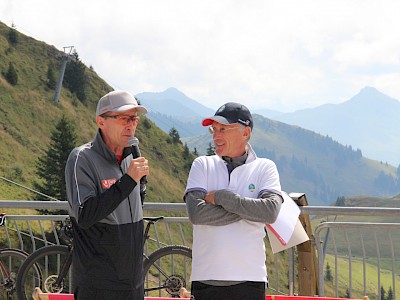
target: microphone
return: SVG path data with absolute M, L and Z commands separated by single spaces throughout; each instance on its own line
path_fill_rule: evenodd
M 128 140 L 128 145 L 132 147 L 131 148 L 132 155 L 134 159 L 140 157 L 141 157 L 141 155 L 139 147 L 139 141 L 137 137 L 131 136 Z M 147 176 L 143 176 L 140 181 L 140 184 L 146 184 L 147 182 Z
M 134 159 L 140 157 L 141 157 L 141 155 L 139 147 L 139 141 L 136 137 L 132 136 L 128 139 L 128 145 L 132 147 L 131 148 L 132 155 Z M 140 195 L 142 206 L 143 206 L 144 201 L 147 194 L 146 189 L 147 189 L 146 185 L 147 181 L 147 176 L 143 176 L 140 180 Z
M 128 145 L 132 147 L 131 148 L 132 155 L 134 159 L 140 157 L 141 155 L 140 150 L 138 146 L 139 145 L 139 141 L 137 137 L 131 136 L 128 140 Z

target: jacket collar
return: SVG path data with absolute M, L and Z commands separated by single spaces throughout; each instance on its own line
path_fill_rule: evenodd
M 99 129 L 92 143 L 93 145 L 93 149 L 105 158 L 110 161 L 118 161 L 118 159 L 114 152 L 111 151 L 105 143 L 101 135 L 101 133 L 100 129 Z M 130 147 L 126 147 L 123 152 L 123 158 L 124 158 L 130 154 L 131 154 L 131 149 Z

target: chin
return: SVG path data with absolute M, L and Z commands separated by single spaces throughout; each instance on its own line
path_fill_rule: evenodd
M 215 150 L 215 154 L 221 157 L 225 155 L 224 154 L 222 151 Z

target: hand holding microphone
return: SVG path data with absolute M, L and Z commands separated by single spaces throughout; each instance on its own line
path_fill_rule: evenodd
M 147 175 L 149 175 L 149 173 L 148 160 L 143 157 L 141 157 L 141 154 L 138 146 L 139 142 L 137 138 L 132 136 L 129 139 L 127 144 L 131 146 L 133 159 L 131 163 L 127 172 L 137 183 L 143 184 L 147 183 Z

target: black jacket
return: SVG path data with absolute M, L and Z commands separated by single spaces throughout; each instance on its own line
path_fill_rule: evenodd
M 142 287 L 143 282 L 143 214 L 139 186 L 131 177 L 125 174 L 132 158 L 129 146 L 125 150 L 123 159 L 120 166 L 115 154 L 109 150 L 103 141 L 99 131 L 93 142 L 77 147 L 70 153 L 65 170 L 67 194 L 70 207 L 69 212 L 74 225 L 73 285 L 101 289 L 126 290 Z

